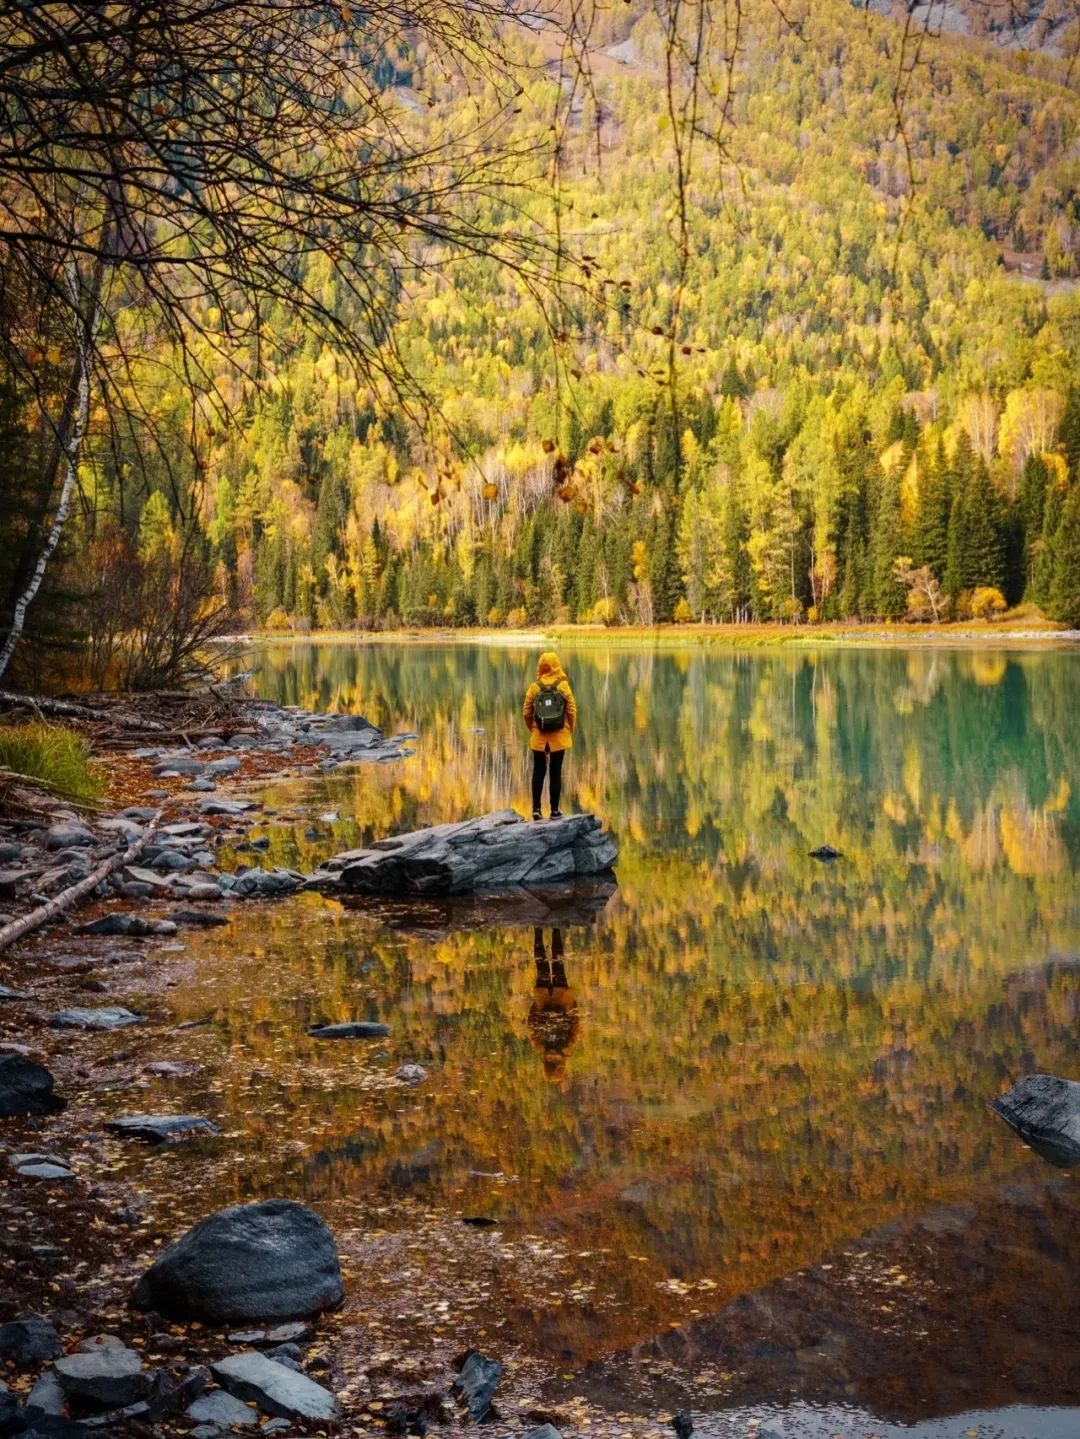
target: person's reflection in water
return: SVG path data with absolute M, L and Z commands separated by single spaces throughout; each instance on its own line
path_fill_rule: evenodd
M 563 942 L 560 928 L 553 928 L 551 936 L 551 957 L 546 954 L 543 929 L 537 926 L 534 930 L 534 955 L 536 966 L 536 978 L 533 1002 L 527 1019 L 531 1042 L 542 1055 L 545 1077 L 556 1084 L 565 1078 L 568 1057 L 578 1037 L 580 1024 L 576 995 L 568 984 L 563 959 Z

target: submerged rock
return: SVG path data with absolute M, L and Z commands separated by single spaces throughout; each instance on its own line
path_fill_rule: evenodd
M 480 1423 L 492 1413 L 492 1399 L 502 1373 L 502 1365 L 498 1361 L 490 1360 L 475 1350 L 469 1353 L 453 1386 L 453 1392 L 467 1412 L 470 1421 Z
M 118 1118 L 105 1124 L 105 1129 L 122 1137 L 133 1138 L 153 1143 L 163 1143 L 182 1136 L 197 1134 L 219 1135 L 220 1131 L 217 1125 L 204 1117 L 187 1115 L 133 1115 Z
M 842 853 L 829 844 L 824 844 L 810 851 L 810 857 L 826 863 L 833 862 L 842 858 Z
M 79 927 L 81 932 L 90 934 L 133 937 L 170 936 L 176 933 L 176 925 L 170 921 L 147 919 L 141 916 L 124 913 L 113 913 Z
M 206 928 L 227 926 L 229 922 L 228 916 L 224 915 L 189 909 L 180 909 L 173 912 L 174 922 L 178 925 Z M 211 896 L 199 894 L 198 898 L 208 898 Z M 220 897 L 221 892 L 218 888 L 216 897 Z
M 204 815 L 217 816 L 239 817 L 258 808 L 257 804 L 251 801 L 230 800 L 207 798 L 198 803 L 199 812 Z
M 322 1220 L 303 1204 L 273 1198 L 260 1203 L 233 1206 L 206 1217 L 163 1254 L 140 1279 L 134 1293 L 135 1304 L 177 1320 L 193 1319 L 213 1323 L 258 1320 L 283 1320 L 309 1316 L 341 1304 L 344 1294 L 338 1258 L 332 1234 Z
M 336 1396 L 302 1373 L 298 1373 L 260 1353 L 248 1352 L 228 1357 L 211 1365 L 214 1376 L 230 1393 L 241 1399 L 252 1399 L 268 1414 L 289 1419 L 300 1418 L 311 1420 L 332 1421 L 340 1417 L 342 1410 Z
M 525 885 L 540 886 L 560 880 L 606 874 L 617 861 L 617 847 L 596 817 L 587 813 L 539 823 L 526 821 L 509 809 L 454 824 L 441 825 L 378 841 L 367 848 L 344 853 L 328 861 L 323 870 L 312 877 L 312 886 L 338 887 L 361 894 L 440 896 L 468 893 L 481 889 Z
M 250 869 L 237 876 L 230 891 L 234 895 L 245 898 L 253 897 L 260 898 L 270 897 L 290 893 L 303 888 L 306 882 L 303 875 L 287 869 L 281 868 L 272 870 Z
M 1031 1075 L 1021 1080 L 1008 1091 L 990 1101 L 990 1108 L 1008 1123 L 1041 1156 L 1059 1167 L 1067 1168 L 1080 1164 L 1080 1083 L 1048 1075 Z
M 391 1032 L 390 1028 L 384 1024 L 372 1022 L 343 1022 L 313 1027 L 308 1032 L 310 1037 L 335 1040 L 366 1038 L 380 1038 L 389 1036 Z
M 65 1108 L 65 1101 L 54 1093 L 54 1079 L 50 1072 L 42 1065 L 24 1055 L 12 1053 L 0 1053 L 0 1118 L 37 1116 L 55 1113 Z

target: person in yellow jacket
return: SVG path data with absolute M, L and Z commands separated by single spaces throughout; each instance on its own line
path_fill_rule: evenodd
M 551 818 L 561 818 L 560 804 L 563 760 L 565 752 L 572 747 L 577 715 L 576 703 L 567 676 L 555 652 L 545 652 L 540 656 L 536 680 L 527 689 L 523 710 L 524 721 L 530 732 L 530 747 L 532 754 L 532 809 L 534 821 L 542 818 L 541 806 L 544 783 L 547 777 Z

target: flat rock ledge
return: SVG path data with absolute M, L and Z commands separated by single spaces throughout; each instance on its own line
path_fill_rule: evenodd
M 397 896 L 448 896 L 516 886 L 539 886 L 563 880 L 594 877 L 612 871 L 618 856 L 617 846 L 595 815 L 583 814 L 536 822 L 527 821 L 514 812 L 506 809 L 457 823 L 435 826 L 375 842 L 371 846 L 334 856 L 308 880 L 312 888 L 341 890 L 364 895 Z

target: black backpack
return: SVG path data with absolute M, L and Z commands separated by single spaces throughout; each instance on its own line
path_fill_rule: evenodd
M 566 697 L 556 685 L 546 685 L 540 682 L 540 692 L 535 699 L 533 709 L 533 717 L 538 729 L 544 734 L 560 730 L 564 727 L 567 703 Z

